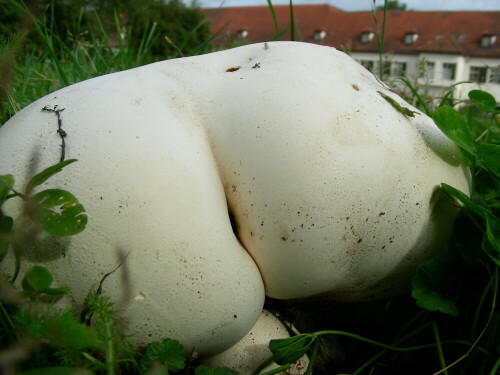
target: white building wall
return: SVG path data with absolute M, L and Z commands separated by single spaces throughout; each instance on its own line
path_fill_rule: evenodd
M 384 61 L 388 61 L 392 63 L 392 73 L 394 73 L 394 67 L 396 63 L 401 62 L 406 63 L 406 78 L 424 91 L 426 95 L 432 97 L 441 97 L 449 90 L 452 85 L 458 84 L 454 89 L 454 93 L 453 97 L 456 99 L 466 99 L 469 91 L 473 89 L 481 89 L 490 92 L 500 103 L 500 83 L 490 82 L 490 78 L 492 73 L 492 68 L 500 68 L 500 58 L 469 58 L 459 55 L 428 53 L 423 53 L 419 54 L 384 54 Z M 457 83 L 462 82 L 469 81 L 471 68 L 474 66 L 480 66 L 489 67 L 486 82 L 482 83 Z M 373 62 L 373 67 L 372 71 L 376 74 L 379 72 L 378 67 L 379 56 L 377 53 L 357 52 L 352 52 L 351 56 L 361 63 L 369 61 Z M 419 77 L 419 65 L 424 61 L 433 64 L 433 69 L 428 69 L 425 77 Z M 384 80 L 403 89 L 404 87 L 394 74 L 384 77 Z M 454 64 L 455 68 L 454 77 L 447 77 L 449 64 Z
M 486 91 L 490 93 L 496 98 L 497 102 L 500 102 L 500 83 L 496 82 L 491 82 L 493 74 L 493 70 L 497 68 L 500 72 L 500 59 L 484 58 L 466 58 L 466 78 L 465 80 L 469 81 L 471 77 L 470 78 L 471 67 L 487 67 L 486 82 L 472 83 L 465 84 L 460 86 L 461 96 L 465 97 L 470 90 L 476 89 L 480 89 Z

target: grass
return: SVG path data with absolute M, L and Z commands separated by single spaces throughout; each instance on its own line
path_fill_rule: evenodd
M 0 66 L 9 73 L 1 76 L 9 77 L 9 82 L 0 82 L 4 88 L 9 86 L 9 90 L 0 91 L 0 123 L 2 124 L 15 113 L 36 99 L 60 88 L 91 78 L 140 66 L 156 60 L 150 53 L 152 42 L 156 37 L 156 25 L 152 24 L 145 32 L 137 48 L 131 48 L 131 30 L 129 29 L 124 33 L 121 27 L 119 17 L 115 14 L 115 32 L 110 34 L 102 24 L 99 16 L 95 14 L 97 29 L 83 29 L 81 16 L 78 23 L 73 26 L 73 45 L 69 45 L 48 26 L 34 18 L 26 8 L 26 17 L 33 17 L 31 33 L 41 41 L 43 48 L 32 48 L 27 42 L 27 32 L 23 31 L 17 33 L 6 39 L 0 40 Z M 210 40 L 208 40 L 191 53 L 201 53 L 207 46 Z M 178 52 L 165 58 L 177 57 Z M 115 37 L 117 41 L 111 42 Z
M 421 308 L 410 294 L 385 301 L 346 304 L 331 301 L 283 302 L 268 299 L 265 307 L 278 312 L 303 332 L 313 332 L 291 338 L 292 346 L 274 354 L 285 365 L 297 354 L 308 352 L 312 359 L 315 374 L 387 375 L 394 374 L 465 374 L 494 375 L 500 370 L 500 315 L 498 311 L 499 283 L 498 217 L 500 213 L 498 163 L 498 147 L 500 140 L 498 110 L 487 96 L 471 96 L 457 112 L 445 105 L 450 102 L 451 91 L 437 101 L 437 107 L 431 106 L 425 92 L 406 81 L 412 102 L 436 121 L 449 136 L 464 149 L 473 177 L 473 193 L 470 200 L 461 196 L 451 188 L 444 190 L 462 201 L 463 209 L 456 223 L 448 257 L 444 260 L 434 260 L 422 265 L 418 275 L 429 285 L 448 268 L 446 289 L 439 292 L 430 289 L 425 292 L 436 293 L 438 298 L 420 300 Z M 21 305 L 8 285 L 2 285 L 13 297 L 0 303 L 1 340 L 5 351 L 0 355 L 5 371 L 11 365 L 5 358 L 16 360 L 16 350 L 23 352 L 20 358 L 29 358 L 36 367 L 58 366 L 61 374 L 70 374 L 69 368 L 87 369 L 98 374 L 136 374 L 142 371 L 155 374 L 189 370 L 189 361 L 182 356 L 177 344 L 168 339 L 149 351 L 134 349 L 120 332 L 120 317 L 112 303 L 98 291 L 90 294 L 86 305 L 79 314 L 56 311 L 41 302 L 57 292 L 50 289 L 45 271 L 35 270 L 37 278 L 24 277 L 31 281 L 22 292 L 30 296 L 29 310 Z M 102 26 L 98 31 L 83 30 L 75 24 L 77 38 L 72 47 L 68 47 L 50 28 L 35 22 L 33 30 L 44 43 L 44 49 L 23 49 L 27 34 L 20 32 L 0 42 L 0 119 L 2 123 L 32 101 L 54 90 L 85 79 L 142 65 L 152 61 L 148 51 L 155 34 L 154 24 L 145 34 L 138 49 L 130 49 L 127 35 L 120 34 L 117 45 L 109 45 L 110 36 Z M 290 3 L 291 24 L 285 31 L 280 31 L 271 2 L 268 0 L 277 38 L 289 29 L 292 39 L 295 34 L 292 3 Z M 381 60 L 379 66 L 383 67 L 383 42 L 385 30 L 385 14 L 379 31 L 379 21 L 374 11 Z M 164 349 L 169 355 L 160 358 L 156 371 L 151 366 L 153 354 Z M 452 303 L 458 314 L 443 312 L 443 303 Z M 52 332 L 71 332 L 79 338 L 61 334 L 53 336 Z M 211 374 L 210 369 L 200 369 L 197 374 Z M 187 55 L 207 50 L 205 45 Z M 461 135 L 457 136 L 457 127 L 462 127 Z M 5 228 L 5 223 L 0 220 L 0 229 Z M 82 323 L 93 321 L 92 327 Z

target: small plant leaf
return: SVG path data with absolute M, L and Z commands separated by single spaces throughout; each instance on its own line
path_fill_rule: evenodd
M 80 375 L 92 375 L 92 371 L 80 368 L 65 367 L 61 366 L 59 367 L 48 367 L 29 370 L 21 373 L 18 375 L 73 375 L 77 374 Z
M 25 276 L 23 280 L 23 289 L 28 290 L 40 291 L 41 289 L 45 289 L 49 288 L 53 281 L 52 273 L 45 268 L 41 266 L 33 266 L 27 271 Z
M 84 207 L 78 201 L 74 195 L 66 191 L 57 189 L 48 189 L 33 195 L 32 199 L 40 205 L 33 210 L 31 218 L 40 225 L 50 235 L 61 237 L 74 235 L 79 233 L 84 230 L 88 220 Z
M 452 102 L 453 102 L 453 95 L 455 91 L 456 90 L 454 90 L 456 86 L 467 83 L 474 83 L 471 81 L 462 81 L 458 82 L 449 87 L 448 91 L 445 94 L 441 99 L 440 103 L 439 103 L 438 107 L 442 107 L 446 105 L 447 103 Z
M 316 339 L 316 336 L 312 334 L 302 334 L 284 339 L 280 339 L 270 340 L 269 347 L 274 357 L 274 361 L 279 365 L 289 364 L 295 362 L 305 355 Z
M 500 177 L 500 145 L 492 144 L 478 144 L 477 147 L 477 161 L 480 166 L 484 169 L 494 174 L 498 177 Z
M 471 90 L 468 94 L 469 98 L 474 105 L 481 111 L 485 112 L 489 112 L 495 110 L 496 106 L 496 101 L 494 97 L 490 93 L 480 90 Z
M 456 110 L 449 106 L 444 106 L 437 109 L 432 116 L 436 124 L 443 133 L 460 147 L 471 155 L 475 155 L 475 147 L 471 131 L 466 121 Z
M 45 169 L 31 178 L 26 187 L 27 193 L 30 193 L 35 187 L 40 185 L 54 175 L 58 173 L 66 166 L 77 161 L 76 159 L 69 159 L 62 162 L 56 164 Z
M 420 94 L 414 85 L 407 79 L 403 77 L 399 78 L 410 90 L 411 91 L 419 106 L 419 109 L 423 109 L 422 110 L 426 115 L 430 116 L 430 112 L 428 107 L 424 99 Z
M 214 368 L 204 365 L 199 365 L 195 370 L 195 375 L 238 375 L 238 372 L 234 370 L 227 367 L 218 367 Z
M 91 348 L 95 348 L 99 346 L 99 340 L 86 325 L 78 322 L 70 311 L 66 311 L 59 315 L 50 318 L 43 322 L 43 336 L 50 341 L 52 345 L 58 346 L 71 351 L 79 351 Z
M 152 343 L 147 347 L 146 352 L 140 361 L 140 368 L 143 373 L 150 369 L 154 360 L 156 360 L 166 365 L 169 370 L 176 371 L 183 369 L 185 365 L 185 355 L 183 346 L 176 340 L 168 338 L 161 341 Z
M 420 114 L 419 112 L 413 111 L 408 108 L 401 106 L 396 100 L 385 94 L 379 91 L 377 92 L 394 108 L 400 113 L 404 115 L 406 117 L 415 117 L 415 114 Z
M 476 203 L 469 198 L 466 194 L 455 188 L 444 183 L 442 185 L 442 189 L 446 191 L 450 195 L 458 200 L 463 203 L 465 208 L 473 212 L 484 219 L 492 213 L 488 209 Z
M 0 207 L 2 206 L 14 184 L 14 180 L 13 176 L 9 174 L 10 175 L 4 175 L 0 176 Z
M 69 287 L 65 287 L 51 288 L 50 285 L 52 284 L 53 280 L 52 274 L 45 268 L 41 266 L 32 266 L 27 272 L 22 282 L 22 284 L 25 294 L 28 296 L 35 294 L 40 293 L 46 294 L 52 296 L 60 296 L 70 291 Z
M 47 308 L 43 311 L 29 311 L 21 309 L 16 313 L 15 319 L 16 325 L 23 334 L 49 342 L 51 346 L 62 348 L 69 351 L 78 352 L 88 349 L 100 347 L 100 341 L 86 325 L 78 322 L 71 311 L 58 312 L 54 315 L 47 314 Z
M 454 302 L 443 297 L 446 293 L 452 282 L 454 280 L 455 272 L 453 264 L 448 259 L 440 258 L 436 258 L 422 262 L 419 266 L 415 275 L 412 281 L 412 295 L 418 306 L 430 311 L 438 311 L 458 317 L 459 312 Z
M 485 234 L 483 238 L 483 249 L 498 266 L 500 266 L 500 220 L 496 217 L 491 216 L 486 218 L 486 230 Z

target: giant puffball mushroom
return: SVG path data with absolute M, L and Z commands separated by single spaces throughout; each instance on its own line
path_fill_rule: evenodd
M 236 370 L 239 375 L 253 375 L 261 364 L 272 356 L 269 346 L 269 342 L 274 339 L 281 339 L 290 337 L 287 329 L 279 319 L 274 316 L 267 310 L 263 310 L 261 315 L 252 329 L 245 337 L 232 347 L 222 353 L 204 360 L 203 363 L 212 367 L 219 367 L 224 366 Z M 305 355 L 294 364 L 293 363 L 291 368 L 280 374 L 286 375 L 301 375 L 305 373 L 309 362 L 308 357 Z M 272 363 L 260 372 L 264 373 L 279 367 L 276 363 Z
M 55 115 L 41 108 L 61 108 L 66 157 L 79 159 L 43 186 L 62 187 L 75 194 L 86 208 L 90 218 L 86 231 L 68 240 L 53 240 L 52 253 L 28 252 L 22 264 L 42 263 L 54 272 L 60 284 L 71 286 L 74 300 L 79 304 L 91 288 L 116 265 L 115 250 L 118 245 L 130 253 L 126 261 L 130 293 L 126 295 L 117 272 L 106 279 L 103 290 L 116 301 L 125 299 L 129 329 L 142 344 L 168 336 L 180 339 L 185 347 L 206 355 L 223 351 L 241 339 L 258 319 L 263 303 L 263 279 L 268 296 L 281 299 L 328 295 L 345 300 L 380 298 L 403 291 L 417 263 L 444 249 L 457 209 L 438 189 L 443 182 L 468 193 L 468 180 L 458 148 L 438 130 L 432 120 L 403 101 L 348 55 L 329 47 L 290 42 L 272 42 L 245 46 L 210 54 L 162 62 L 85 81 L 60 90 L 29 105 L 0 128 L 0 175 L 30 167 L 34 149 L 38 151 L 37 165 L 44 168 L 59 161 L 62 147 Z M 14 216 L 16 207 L 10 199 L 4 210 Z

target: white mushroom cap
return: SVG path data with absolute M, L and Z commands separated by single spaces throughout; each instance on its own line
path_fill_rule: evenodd
M 234 236 L 228 214 L 225 194 L 205 131 L 188 111 L 182 111 L 180 107 L 191 103 L 175 80 L 165 77 L 161 79 L 147 68 L 105 76 L 70 86 L 41 99 L 26 108 L 0 128 L 0 174 L 15 173 L 18 187 L 24 186 L 27 177 L 18 175 L 22 167 L 28 170 L 34 150 L 38 151 L 37 165 L 42 169 L 58 162 L 61 150 L 56 115 L 40 111 L 45 106 L 61 108 L 62 127 L 66 133 L 66 157 L 79 159 L 41 187 L 60 187 L 73 193 L 84 206 L 89 216 L 89 223 L 83 232 L 71 238 L 53 239 L 40 243 L 40 247 L 50 241 L 53 251 L 45 253 L 38 248 L 27 253 L 23 262 L 25 268 L 34 263 L 43 265 L 52 271 L 60 285 L 69 285 L 75 303 L 81 304 L 90 290 L 95 289 L 104 275 L 114 269 L 118 263 L 115 250 L 119 247 L 129 254 L 122 269 L 128 272 L 129 288 L 124 287 L 119 270 L 105 280 L 102 291 L 116 301 L 126 300 L 124 315 L 135 343 L 144 345 L 167 337 L 179 339 L 186 349 L 206 356 L 223 351 L 241 339 L 251 328 L 260 315 L 264 300 L 263 282 L 256 265 Z M 6 213 L 16 215 L 16 199 L 7 201 Z
M 446 195 L 436 193 L 443 182 L 469 193 L 468 179 L 459 148 L 438 129 L 432 120 L 391 92 L 370 73 L 346 54 L 333 48 L 302 43 L 282 42 L 254 45 L 210 55 L 190 65 L 194 74 L 185 86 L 197 97 L 196 112 L 207 129 L 231 210 L 235 215 L 240 240 L 258 265 L 264 280 L 268 296 L 281 299 L 299 298 L 327 294 L 344 301 L 388 297 L 405 291 L 415 268 L 421 261 L 445 250 L 457 209 Z M 417 113 L 412 117 L 404 116 L 380 94 L 392 97 L 396 103 Z M 197 71 L 204 71 L 202 80 Z
M 266 310 L 264 310 L 255 325 L 247 335 L 235 345 L 222 353 L 204 360 L 203 363 L 213 367 L 228 367 L 237 371 L 239 375 L 252 375 L 263 362 L 271 357 L 272 353 L 269 349 L 269 342 L 274 339 L 281 339 L 290 337 L 288 331 L 281 321 Z M 304 374 L 308 366 L 309 360 L 305 354 L 300 360 L 293 364 L 291 368 L 280 374 L 286 375 L 299 375 Z M 263 373 L 279 367 L 276 363 L 272 363 L 260 372 Z
M 69 285 L 77 304 L 117 263 L 114 250 L 118 246 L 130 252 L 127 261 L 131 291 L 125 313 L 138 343 L 146 343 L 170 336 L 203 355 L 223 351 L 241 339 L 258 319 L 263 303 L 263 279 L 267 295 L 276 298 L 297 298 L 326 294 L 348 300 L 378 298 L 402 291 L 418 262 L 444 249 L 456 211 L 452 204 L 436 192 L 442 181 L 468 193 L 468 181 L 458 148 L 439 131 L 430 118 L 419 112 L 412 118 L 399 113 L 379 92 L 385 93 L 403 106 L 417 111 L 391 92 L 349 56 L 332 48 L 290 41 L 246 46 L 212 54 L 162 62 L 78 83 L 40 99 L 17 114 L 0 129 L 0 175 L 29 168 L 34 150 L 38 150 L 40 169 L 57 163 L 61 154 L 56 116 L 40 110 L 46 106 L 64 108 L 62 119 L 66 137 L 66 157 L 79 159 L 43 186 L 61 187 L 77 195 L 91 216 L 86 231 L 72 238 L 54 241 L 54 252 L 28 254 L 24 264 L 41 263 L 53 271 L 60 284 Z M 125 292 L 118 273 L 112 275 L 104 282 L 104 291 L 118 301 Z M 237 224 L 237 239 L 231 230 L 226 200 Z M 17 214 L 13 199 L 6 205 L 6 214 Z M 27 177 L 16 175 L 21 187 Z

